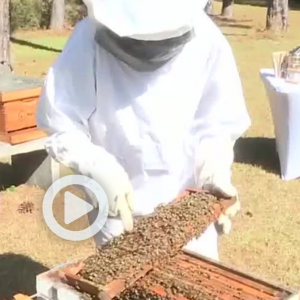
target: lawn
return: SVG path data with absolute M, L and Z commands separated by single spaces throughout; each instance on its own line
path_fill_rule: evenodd
M 23 32 L 14 34 L 12 40 L 12 57 L 13 63 L 16 73 L 29 76 L 42 76 L 46 74 L 47 70 L 56 57 L 63 48 L 67 40 L 68 32 L 63 33 L 58 36 L 46 31 L 38 31 L 34 32 Z
M 235 5 L 235 22 L 216 21 L 232 46 L 241 76 L 248 108 L 252 119 L 252 125 L 243 138 L 239 140 L 236 146 L 236 161 L 233 168 L 233 181 L 240 193 L 242 204 L 242 212 L 234 219 L 232 233 L 221 238 L 221 260 L 250 273 L 285 284 L 299 287 L 300 279 L 300 207 L 299 191 L 300 183 L 297 179 L 286 183 L 280 179 L 278 161 L 276 155 L 272 120 L 268 102 L 259 75 L 260 68 L 272 67 L 271 53 L 277 50 L 288 50 L 299 44 L 300 11 L 290 11 L 290 31 L 284 36 L 267 34 L 261 31 L 264 27 L 266 8 L 246 5 Z M 41 200 L 44 193 L 38 189 L 21 186 L 15 190 L 2 193 L 2 211 L 0 217 L 0 230 L 1 236 L 0 253 L 11 251 L 28 255 L 48 267 L 69 260 L 90 254 L 93 249 L 91 242 L 75 243 L 62 241 L 52 235 L 43 223 L 41 215 Z M 66 42 L 67 33 L 58 36 L 45 32 L 15 33 L 12 46 L 14 65 L 17 73 L 32 76 L 43 76 Z M 34 202 L 36 206 L 32 215 L 17 213 L 18 205 L 24 200 Z M 216 13 L 220 11 L 220 3 L 215 4 Z M 6 276 L 0 271 L 0 291 L 2 291 L 1 276 Z

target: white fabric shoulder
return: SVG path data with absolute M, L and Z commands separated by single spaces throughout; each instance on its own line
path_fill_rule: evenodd
M 94 60 L 95 58 L 94 25 L 90 19 L 84 19 L 78 23 L 67 42 L 65 47 L 54 63 L 50 68 L 46 78 L 40 99 L 36 117 L 38 125 L 51 134 L 59 131 L 63 128 L 65 131 L 79 125 L 87 127 L 87 120 L 95 108 L 95 87 Z
M 208 15 L 203 11 L 202 11 L 200 12 L 199 13 L 199 17 L 195 22 L 195 27 L 194 27 L 196 38 L 202 41 L 202 46 L 209 45 L 210 45 L 215 49 L 220 49 L 228 51 L 228 50 L 231 51 L 231 47 L 228 41 L 220 29 Z

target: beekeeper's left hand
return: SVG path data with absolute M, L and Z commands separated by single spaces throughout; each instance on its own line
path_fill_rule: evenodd
M 237 191 L 231 182 L 231 168 L 234 158 L 233 145 L 235 144 L 231 141 L 223 141 L 218 144 L 217 143 L 212 146 L 209 144 L 203 144 L 198 147 L 196 151 L 195 172 L 196 187 L 210 192 L 218 197 L 227 198 L 236 198 L 236 202 L 231 206 L 222 214 L 220 216 L 216 225 L 219 232 L 227 234 L 231 232 L 231 222 L 230 218 L 235 216 L 240 211 L 241 207 Z
M 229 234 L 231 230 L 231 222 L 230 218 L 234 217 L 239 211 L 240 211 L 241 207 L 238 194 L 236 189 L 230 182 L 224 183 L 226 182 L 222 182 L 208 183 L 204 184 L 202 188 L 207 191 L 211 192 L 213 194 L 223 198 L 236 198 L 236 202 L 234 204 L 227 208 L 225 212 L 221 214 L 216 224 L 217 231 L 221 234 Z

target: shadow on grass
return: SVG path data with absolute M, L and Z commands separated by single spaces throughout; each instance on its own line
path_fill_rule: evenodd
M 252 20 L 253 19 L 249 19 L 239 20 L 226 18 L 216 15 L 212 15 L 211 18 L 216 24 L 217 26 L 222 27 L 238 28 L 243 29 L 250 29 L 254 26 L 241 24 L 242 23 L 251 22 Z
M 24 40 L 19 39 L 12 37 L 10 38 L 11 42 L 19 45 L 26 46 L 36 49 L 49 51 L 52 52 L 60 53 L 62 50 L 60 49 L 49 47 L 34 43 Z
M 267 7 L 267 1 L 255 0 L 235 0 L 235 4 L 247 5 L 251 6 L 262 7 Z M 300 10 L 300 2 L 298 1 L 289 1 L 289 9 L 292 10 Z
M 236 24 L 232 24 L 224 22 L 219 22 L 216 24 L 220 27 L 238 28 L 241 29 L 252 29 L 253 27 L 249 25 Z
M 0 299 L 11 300 L 15 294 L 21 293 L 27 295 L 32 295 L 36 293 L 36 276 L 39 274 L 48 270 L 48 268 L 38 262 L 34 261 L 30 257 L 23 255 L 11 253 L 0 254 Z
M 235 37 L 242 36 L 248 36 L 248 34 L 237 34 L 233 33 L 227 34 L 229 33 L 223 33 L 224 36 L 231 36 Z
M 246 138 L 241 138 L 236 142 L 235 149 L 235 162 L 247 164 L 254 165 L 258 166 L 267 171 L 274 174 L 280 174 L 280 167 L 279 160 L 277 155 L 276 144 L 275 139 L 270 138 L 256 137 L 244 137 Z
M 4 190 L 12 185 L 17 186 L 27 183 L 29 179 L 33 176 L 36 180 L 38 175 L 41 183 L 43 179 L 40 179 L 40 176 L 44 178 L 42 174 L 36 175 L 35 171 L 40 172 L 38 169 L 45 161 L 47 157 L 47 152 L 43 149 L 41 150 L 37 150 L 32 152 L 24 153 L 12 156 L 10 165 L 9 163 L 0 162 L 0 191 Z
M 0 163 L 0 192 L 4 190 L 10 186 L 13 185 L 13 172 L 12 167 L 10 164 L 6 163 Z M 1 268 L 0 271 L 1 273 Z
M 235 4 L 246 5 L 261 7 L 267 7 L 267 1 L 255 0 L 235 0 Z
M 246 5 L 258 7 L 262 7 L 266 8 L 267 6 L 267 1 L 263 0 L 235 0 L 234 3 L 237 4 L 242 5 Z M 300 10 L 300 4 L 299 0 L 297 1 L 289 1 L 289 9 L 292 10 Z M 221 2 L 223 1 L 214 0 L 217 2 Z
M 254 20 L 250 19 L 239 19 L 229 18 L 223 17 L 219 15 L 210 15 L 211 18 L 215 21 L 223 22 L 234 23 L 242 23 L 251 22 Z

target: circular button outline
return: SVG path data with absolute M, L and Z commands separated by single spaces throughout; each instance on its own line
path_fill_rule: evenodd
M 82 241 L 90 238 L 97 234 L 101 230 L 105 223 L 108 217 L 109 208 L 108 199 L 106 194 L 102 187 L 94 180 L 86 176 L 80 175 L 68 175 L 57 180 L 53 183 L 47 191 L 44 197 L 43 202 L 43 216 L 46 223 L 50 230 L 58 236 L 63 239 L 71 241 Z M 95 195 L 98 203 L 98 214 L 96 220 L 87 228 L 83 230 L 79 231 L 74 231 L 68 230 L 62 227 L 56 220 L 53 214 L 52 206 L 56 195 L 64 188 L 71 185 L 80 185 L 90 189 Z

